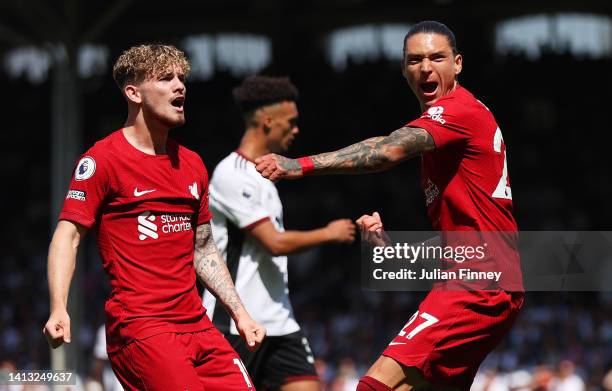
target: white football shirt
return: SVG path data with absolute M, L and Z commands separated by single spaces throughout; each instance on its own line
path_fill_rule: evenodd
M 258 173 L 253 162 L 248 160 L 238 152 L 233 152 L 217 165 L 210 181 L 209 192 L 209 207 L 213 216 L 212 223 L 213 237 L 227 265 L 240 297 L 253 319 L 266 327 L 268 336 L 282 336 L 298 331 L 300 328 L 294 317 L 292 306 L 289 300 L 287 262 L 287 256 L 273 256 L 259 241 L 249 234 L 249 230 L 257 224 L 269 219 L 278 231 L 284 231 L 282 205 L 275 185 Z M 203 300 L 208 315 L 220 331 L 225 333 L 238 334 L 235 324 L 221 305 L 216 307 L 216 298 L 206 289 Z

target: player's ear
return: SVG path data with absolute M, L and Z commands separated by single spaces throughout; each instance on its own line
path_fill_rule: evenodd
M 266 109 L 267 108 L 261 108 L 259 111 L 258 116 L 259 122 L 262 126 L 264 129 L 268 129 L 271 127 L 274 120 L 272 116 Z
M 261 121 L 264 134 L 268 135 L 270 132 L 272 128 L 273 119 L 274 118 L 269 115 L 265 114 L 262 117 L 262 121 Z
M 143 101 L 142 100 L 141 94 L 138 87 L 132 84 L 126 84 L 123 89 L 123 91 L 125 95 L 128 100 L 129 101 L 133 103 L 139 104 Z
M 251 121 L 254 126 L 258 128 L 260 127 L 264 129 L 269 129 L 272 123 L 272 117 L 266 112 L 265 108 L 259 108 L 253 113 L 252 117 L 252 121 Z
M 456 54 L 454 58 L 455 77 L 461 73 L 462 69 L 462 58 L 461 54 Z

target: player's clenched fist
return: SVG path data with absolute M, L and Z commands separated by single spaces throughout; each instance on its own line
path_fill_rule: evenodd
M 364 215 L 355 221 L 359 227 L 362 231 L 377 232 L 381 232 L 383 228 L 383 224 L 382 223 L 381 218 L 378 212 L 375 212 L 371 215 Z
M 243 317 L 236 322 L 236 327 L 239 333 L 245 341 L 247 346 L 250 351 L 254 351 L 258 349 L 266 335 L 266 328 L 259 324 L 249 317 Z
M 43 332 L 49 344 L 52 348 L 56 348 L 65 342 L 70 343 L 71 342 L 70 319 L 68 313 L 65 311 L 58 311 L 56 312 L 52 312 L 49 319 L 44 327 Z
M 354 241 L 355 237 L 356 229 L 355 224 L 349 219 L 340 219 L 332 221 L 326 227 L 332 240 L 337 242 L 344 243 L 350 243 Z
M 280 155 L 274 154 L 268 154 L 256 159 L 255 162 L 257 171 L 264 177 L 274 182 L 283 179 L 297 179 L 303 176 L 301 166 L 297 159 L 290 159 Z
M 385 246 L 389 245 L 390 239 L 384 231 L 382 220 L 378 212 L 375 212 L 371 215 L 364 215 L 357 219 L 356 222 L 361 231 L 362 240 L 377 246 Z

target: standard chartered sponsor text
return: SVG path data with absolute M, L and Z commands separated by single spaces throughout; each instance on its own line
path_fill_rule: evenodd
M 162 224 L 162 233 L 173 233 L 191 230 L 192 229 L 191 220 L 192 216 L 188 214 L 166 214 L 159 216 Z

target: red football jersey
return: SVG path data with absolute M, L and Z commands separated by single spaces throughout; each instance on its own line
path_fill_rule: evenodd
M 462 231 L 486 231 L 505 232 L 499 235 L 485 234 L 490 245 L 489 249 L 495 264 L 479 263 L 480 269 L 486 271 L 503 271 L 504 288 L 511 290 L 522 290 L 522 280 L 516 243 L 517 226 L 512 213 L 512 196 L 507 166 L 506 149 L 501 131 L 492 113 L 465 88 L 458 86 L 453 92 L 442 97 L 419 117 L 406 126 L 420 127 L 430 133 L 437 148 L 422 155 L 421 182 L 430 219 L 434 229 L 445 232 Z
M 492 113 L 465 88 L 458 86 L 453 92 L 442 97 L 419 118 L 406 125 L 422 128 L 429 132 L 435 141 L 436 149 L 422 155 L 421 178 L 421 185 L 425 193 L 427 207 L 434 229 L 445 231 L 475 230 L 480 231 L 517 231 L 517 226 L 512 214 L 512 197 L 509 182 L 506 160 L 506 149 L 501 132 Z
M 208 178 L 205 166 L 197 154 L 168 139 L 166 155 L 147 155 L 129 144 L 121 129 L 98 142 L 83 155 L 77 165 L 59 218 L 77 223 L 89 228 L 96 228 L 97 241 L 104 268 L 109 276 L 112 290 L 105 306 L 107 317 L 107 348 L 110 354 L 135 339 L 140 339 L 164 332 L 193 332 L 210 328 L 212 324 L 207 317 L 196 287 L 196 273 L 193 265 L 195 227 L 212 219 L 208 207 Z

